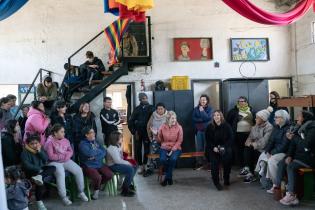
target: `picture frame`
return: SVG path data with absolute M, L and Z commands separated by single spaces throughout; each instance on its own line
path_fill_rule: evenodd
M 198 38 L 173 38 L 174 57 L 174 61 L 208 61 L 213 60 L 213 55 L 212 38 L 208 37 L 200 37 Z
M 270 60 L 269 45 L 269 39 L 267 38 L 231 38 L 230 41 L 231 61 L 234 62 L 239 62 L 262 61 L 260 62 L 268 61 Z

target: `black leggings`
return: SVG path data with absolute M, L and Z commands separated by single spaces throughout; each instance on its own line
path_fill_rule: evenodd
M 135 155 L 136 161 L 137 161 L 139 165 L 147 164 L 148 160 L 147 156 L 150 152 L 150 142 L 147 134 L 145 133 L 136 132 L 138 133 L 138 135 L 135 141 Z M 142 154 L 142 144 L 144 149 L 144 154 Z
M 238 165 L 239 163 L 239 166 L 244 167 L 244 149 L 246 140 L 248 137 L 249 133 L 245 132 L 237 132 L 236 135 L 234 148 L 235 160 Z
M 252 147 L 245 146 L 244 151 L 244 166 L 250 167 L 249 168 L 251 173 L 254 173 L 255 166 L 261 153 L 257 150 L 256 150 Z

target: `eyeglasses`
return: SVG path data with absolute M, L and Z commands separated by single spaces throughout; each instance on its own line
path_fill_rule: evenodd
M 247 101 L 241 100 L 238 102 L 245 102 Z

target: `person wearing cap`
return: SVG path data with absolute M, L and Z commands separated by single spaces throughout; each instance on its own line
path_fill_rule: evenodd
M 270 113 L 271 110 L 264 109 L 256 113 L 256 120 L 255 118 L 256 124 L 252 128 L 250 133 L 245 143 L 244 154 L 244 162 L 245 166 L 244 167 L 240 172 L 239 176 L 245 176 L 244 182 L 249 182 L 253 181 L 254 175 L 253 177 L 255 164 L 259 156 L 265 147 L 272 132 L 273 128 L 273 127 L 268 121 Z
M 149 154 L 150 150 L 150 142 L 147 131 L 147 125 L 150 118 L 154 110 L 154 106 L 150 105 L 148 101 L 148 98 L 146 94 L 142 92 L 143 93 L 139 93 L 139 97 L 140 105 L 137 106 L 132 113 L 128 122 L 128 127 L 132 134 L 136 136 L 135 145 L 135 156 L 138 163 L 140 167 L 139 168 L 139 174 L 142 174 L 146 176 L 145 171 L 145 167 L 147 164 L 148 159 L 147 156 Z M 144 154 L 142 154 L 142 145 L 144 149 Z
M 277 166 L 279 162 L 284 158 L 287 151 L 290 143 L 286 135 L 290 128 L 290 117 L 287 111 L 283 110 L 279 110 L 275 112 L 275 120 L 274 129 L 272 133 L 264 151 L 260 156 L 257 162 L 255 170 L 260 176 L 266 178 L 266 180 L 271 180 L 273 183 L 275 180 L 278 166 Z M 268 183 L 265 183 L 267 188 Z
M 232 127 L 233 133 L 235 137 L 234 151 L 236 162 L 242 167 L 244 167 L 244 144 L 247 139 L 253 125 L 254 125 L 255 121 L 255 114 L 246 97 L 244 96 L 240 96 L 237 101 L 237 103 L 234 108 L 229 111 L 227 115 L 226 120 L 230 125 Z
M 282 159 L 278 164 L 277 172 L 276 177 L 273 183 L 273 187 L 266 192 L 271 193 L 281 193 L 280 187 L 282 179 L 283 179 L 287 173 L 287 189 L 286 196 L 281 199 L 280 203 L 284 205 L 296 205 L 300 203 L 296 195 L 296 181 L 298 169 L 303 168 L 315 168 L 315 124 L 314 117 L 313 113 L 306 111 L 300 111 L 297 116 L 297 123 L 298 129 L 295 129 L 296 133 L 290 129 L 286 135 L 288 139 L 291 143 L 285 158 Z
M 54 102 L 57 98 L 57 87 L 55 83 L 53 83 L 52 78 L 53 77 L 47 76 L 46 76 L 43 81 L 42 83 L 38 84 L 37 89 L 37 96 L 39 100 L 39 101 L 43 102 L 44 106 L 45 106 L 46 110 L 50 110 L 52 107 Z

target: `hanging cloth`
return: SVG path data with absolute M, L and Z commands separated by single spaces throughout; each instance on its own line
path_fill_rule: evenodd
M 104 0 L 104 13 L 111 13 L 116 16 L 119 16 L 119 4 L 114 1 L 116 0 Z
M 126 6 L 128 10 L 132 10 L 142 12 L 144 12 L 148 10 L 153 8 L 154 6 L 154 1 L 152 0 L 115 0 L 116 2 Z
M 0 0 L 0 21 L 1 21 L 7 18 L 19 10 L 24 4 L 28 2 L 28 0 Z
M 315 7 L 315 0 L 302 0 L 298 3 L 297 3 L 295 7 L 289 11 L 285 13 L 271 13 L 261 9 L 260 8 L 256 6 L 248 0 L 222 0 L 222 1 L 234 10 L 243 16 L 249 19 L 258 23 L 264 24 L 275 25 L 287 25 L 292 23 L 300 19 L 311 7 L 313 4 Z

